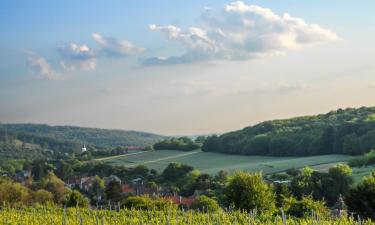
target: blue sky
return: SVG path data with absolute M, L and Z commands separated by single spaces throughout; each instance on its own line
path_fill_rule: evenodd
M 375 101 L 370 97 L 375 91 L 374 65 L 373 61 L 375 30 L 375 1 L 320 0 L 310 1 L 287 0 L 283 1 L 246 1 L 242 2 L 220 1 L 72 1 L 4 1 L 0 2 L 0 103 L 3 107 L 0 111 L 0 122 L 28 122 L 58 124 L 69 124 L 96 127 L 145 130 L 167 134 L 186 134 L 222 132 L 243 127 L 263 120 L 324 112 L 340 107 L 375 105 Z

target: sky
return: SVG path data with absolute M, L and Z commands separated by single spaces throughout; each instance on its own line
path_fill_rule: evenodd
M 320 0 L 310 1 L 290 0 L 224 1 L 220 0 L 190 1 L 106 1 L 2 0 L 0 7 L 0 123 L 39 123 L 55 125 L 71 125 L 145 131 L 169 135 L 184 135 L 218 133 L 235 130 L 267 120 L 322 113 L 341 108 L 367 106 L 375 106 L 375 13 L 375 2 L 371 0 Z

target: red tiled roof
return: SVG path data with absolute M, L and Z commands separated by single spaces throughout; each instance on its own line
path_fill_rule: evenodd
M 133 188 L 129 185 L 128 184 L 124 184 L 123 186 L 122 184 L 122 193 L 133 193 L 134 192 L 134 188 Z

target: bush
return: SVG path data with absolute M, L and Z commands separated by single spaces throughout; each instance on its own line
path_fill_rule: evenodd
M 235 208 L 238 209 L 249 211 L 256 209 L 261 213 L 265 213 L 265 214 L 274 212 L 275 208 L 275 196 L 270 186 L 264 182 L 261 173 L 256 173 L 238 172 L 231 178 L 228 185 L 226 189 L 226 195 L 231 204 L 234 204 Z
M 354 188 L 349 191 L 349 194 L 345 200 L 345 202 L 347 205 L 350 211 L 356 213 L 360 214 L 362 216 L 370 218 L 375 219 L 375 213 L 374 215 L 375 209 L 375 171 L 371 172 L 370 176 L 365 177 L 362 182 Z
M 215 212 L 219 210 L 220 208 L 220 207 L 216 200 L 215 200 L 204 195 L 198 196 L 196 200 L 191 206 L 192 209 L 196 209 L 202 211 L 211 212 Z
M 0 203 L 7 203 L 12 206 L 27 205 L 30 201 L 30 197 L 28 188 L 24 187 L 20 183 L 16 183 L 10 180 L 1 180 L 0 183 Z
M 53 197 L 54 197 L 52 193 L 43 189 L 41 189 L 34 192 L 32 192 L 32 202 L 35 203 L 45 204 L 49 203 L 53 203 L 54 199 Z
M 89 203 L 89 200 L 78 191 L 77 190 L 73 190 L 72 193 L 71 191 L 67 197 L 66 204 L 67 207 L 88 207 Z
M 123 202 L 122 206 L 124 206 L 127 208 L 132 208 L 144 210 L 158 209 L 162 209 L 171 204 L 169 202 L 165 200 L 160 198 L 152 199 L 150 197 L 146 196 L 130 196 Z
M 324 201 L 316 201 L 311 198 L 313 197 L 304 197 L 303 196 L 301 200 L 298 200 L 293 197 L 289 197 L 284 199 L 283 203 L 283 207 L 287 214 L 297 217 L 310 217 L 312 210 L 317 216 L 327 218 L 329 214 L 329 210 L 325 205 Z

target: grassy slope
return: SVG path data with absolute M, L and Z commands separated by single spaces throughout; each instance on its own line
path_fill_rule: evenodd
M 357 168 L 359 167 L 353 168 L 353 175 L 355 183 L 357 183 L 361 182 L 363 177 L 366 176 L 368 176 L 372 170 L 375 170 L 375 166 L 371 166 L 367 167 L 363 167 Z
M 203 172 L 210 173 L 215 173 L 221 170 L 225 170 L 232 172 L 240 170 L 251 171 L 262 171 L 265 173 L 271 173 L 283 171 L 289 168 L 300 168 L 309 165 L 318 165 L 323 166 L 326 164 L 332 165 L 336 162 L 341 162 L 346 161 L 351 158 L 351 156 L 339 155 L 327 155 L 303 157 L 279 157 L 257 156 L 251 156 L 229 155 L 217 153 L 212 153 L 199 151 L 185 152 L 165 150 L 145 152 L 137 154 L 131 154 L 102 159 L 103 161 L 111 164 L 124 165 L 128 167 L 132 167 L 141 164 L 159 171 L 163 170 L 170 162 L 181 162 L 192 166 Z

